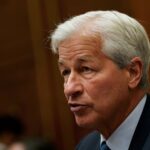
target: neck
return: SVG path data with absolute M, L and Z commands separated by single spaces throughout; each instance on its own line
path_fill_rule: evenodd
M 128 116 L 135 108 L 139 103 L 144 96 L 146 92 L 146 90 L 140 89 L 139 88 L 137 89 L 134 91 L 133 90 L 129 97 L 129 102 L 125 110 L 118 112 L 118 114 L 114 117 L 116 118 L 111 118 L 104 126 L 104 128 L 101 128 L 100 131 L 105 138 L 108 139 L 110 136 L 121 124 Z M 104 130 L 101 130 L 102 129 Z

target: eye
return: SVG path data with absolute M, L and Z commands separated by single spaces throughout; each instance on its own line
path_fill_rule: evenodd
M 62 71 L 61 74 L 62 76 L 66 76 L 70 74 L 70 70 L 68 69 L 66 69 Z
M 81 71 L 85 73 L 89 73 L 93 71 L 93 69 L 89 67 L 85 66 L 84 65 L 81 69 Z

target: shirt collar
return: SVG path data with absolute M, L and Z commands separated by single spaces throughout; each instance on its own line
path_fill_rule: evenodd
M 106 142 L 110 149 L 113 150 L 128 150 L 129 146 L 135 130 L 141 115 L 144 108 L 144 107 L 146 100 L 147 97 L 146 94 L 135 108 L 124 121 L 112 134 L 107 140 Z M 102 134 L 101 137 L 101 144 L 104 140 L 105 142 L 105 139 Z

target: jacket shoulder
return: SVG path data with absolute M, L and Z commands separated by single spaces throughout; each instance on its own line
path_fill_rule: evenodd
M 79 144 L 77 145 L 76 150 L 99 150 L 100 144 L 100 133 L 96 131 L 93 132 L 89 134 L 84 138 L 83 138 Z

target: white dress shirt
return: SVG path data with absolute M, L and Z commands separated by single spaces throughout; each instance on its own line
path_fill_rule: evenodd
M 104 135 L 101 135 L 101 139 L 100 143 L 104 142 L 105 140 L 108 146 L 111 150 L 128 150 L 131 141 L 135 130 L 141 115 L 144 108 L 144 107 L 146 100 L 147 97 L 146 94 L 135 108 L 124 121 L 112 134 L 107 140 L 102 136 Z

